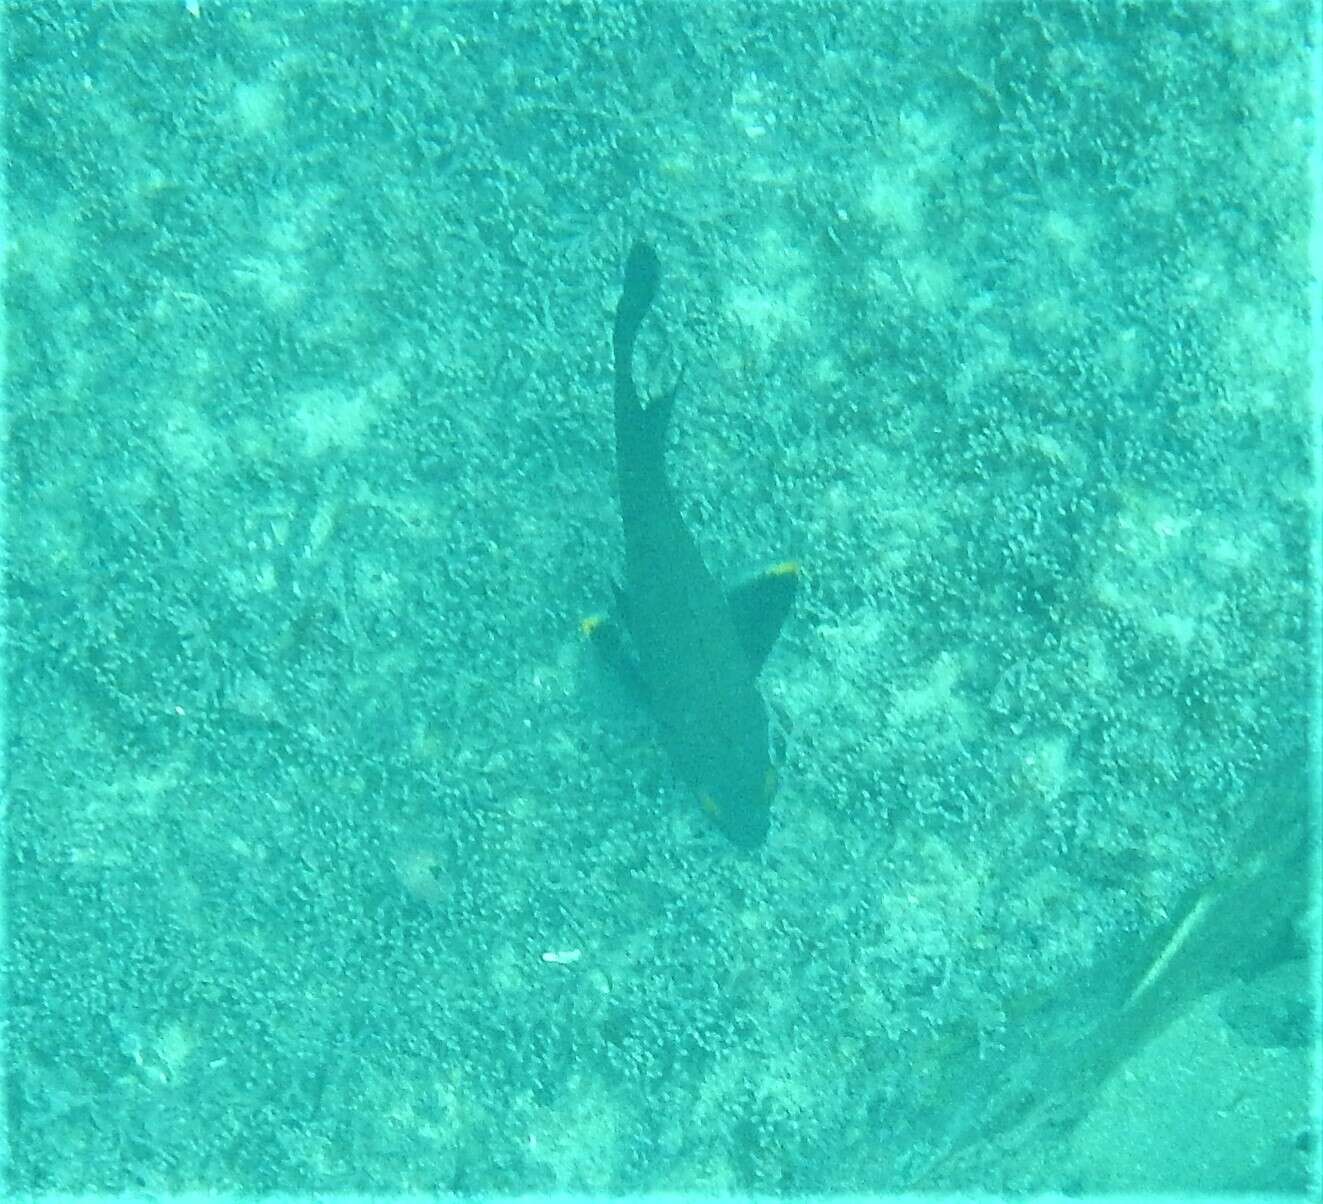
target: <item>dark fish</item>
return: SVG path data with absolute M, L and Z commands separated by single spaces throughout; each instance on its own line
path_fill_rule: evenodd
M 798 569 L 789 561 L 766 572 L 728 596 L 716 585 L 684 523 L 666 475 L 664 444 L 678 386 L 643 406 L 633 380 L 633 351 L 638 331 L 657 294 L 660 272 L 657 255 L 641 240 L 630 250 L 613 330 L 617 487 L 624 534 L 625 568 L 613 619 L 584 624 L 603 655 L 648 706 L 676 771 L 694 790 L 718 829 L 736 845 L 750 850 L 765 842 L 776 779 L 768 749 L 769 715 L 755 682 L 794 598 Z

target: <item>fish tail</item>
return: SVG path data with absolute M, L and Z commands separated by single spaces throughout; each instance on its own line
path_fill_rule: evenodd
M 633 244 L 626 262 L 622 292 L 617 305 L 613 335 L 618 367 L 621 357 L 628 361 L 632 355 L 633 345 L 638 329 L 656 297 L 660 276 L 659 261 L 653 247 L 640 239 Z
M 633 377 L 633 351 L 638 332 L 657 295 L 660 277 L 660 267 L 656 253 L 647 242 L 640 240 L 633 244 L 626 262 L 623 286 L 616 310 L 613 334 L 617 452 L 622 462 L 639 467 L 659 460 L 675 395 L 674 389 L 664 397 L 650 402 L 646 408 L 641 403 Z

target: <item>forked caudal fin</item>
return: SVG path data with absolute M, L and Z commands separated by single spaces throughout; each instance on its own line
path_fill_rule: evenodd
M 626 263 L 622 290 L 616 309 L 613 333 L 616 437 L 621 462 L 636 468 L 656 465 L 661 453 L 679 382 L 667 393 L 643 405 L 636 389 L 633 372 L 633 352 L 639 328 L 656 298 L 660 280 L 660 266 L 656 253 L 647 242 L 641 240 L 634 242 Z

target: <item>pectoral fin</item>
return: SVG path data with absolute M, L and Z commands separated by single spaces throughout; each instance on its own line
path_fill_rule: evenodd
M 584 620 L 580 625 L 581 632 L 589 641 L 596 654 L 637 704 L 647 707 L 649 703 L 648 692 L 636 659 L 626 635 L 620 608 L 623 599 L 617 586 L 617 613 L 611 617 L 595 617 Z
M 798 583 L 798 564 L 792 560 L 774 566 L 743 584 L 729 594 L 728 603 L 732 619 L 744 653 L 755 675 L 760 671 L 778 635 L 793 602 Z

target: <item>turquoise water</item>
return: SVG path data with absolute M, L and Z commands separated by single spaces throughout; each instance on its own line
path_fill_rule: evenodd
M 1309 5 L 1120 5 L 250 5 L 199 3 L 7 5 L 7 1179 L 13 1192 L 807 1193 L 1301 1190 L 1315 1171 L 1306 853 L 1313 477 L 1309 396 Z M 666 282 L 638 355 L 649 388 L 684 374 L 670 472 L 707 563 L 724 581 L 793 556 L 804 586 L 761 682 L 776 721 L 780 785 L 766 848 L 742 856 L 709 829 L 648 727 L 586 656 L 579 621 L 609 607 L 622 548 L 612 486 L 609 329 L 625 248 L 641 233 L 658 246 Z

